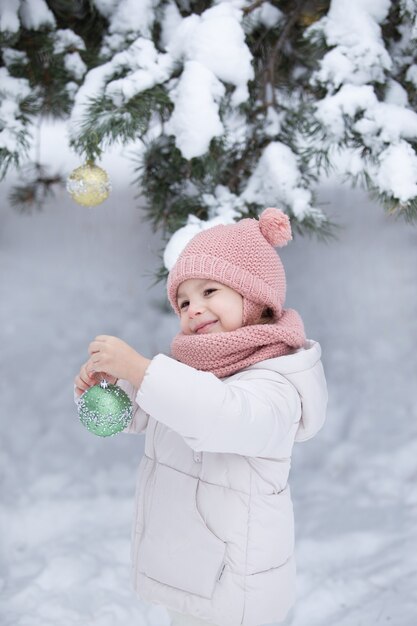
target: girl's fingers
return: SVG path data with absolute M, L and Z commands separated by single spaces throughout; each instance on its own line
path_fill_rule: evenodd
M 90 387 L 80 384 L 80 383 L 75 385 L 75 389 L 79 396 L 82 392 L 83 393 Z
M 87 375 L 89 380 L 93 380 L 94 379 L 99 368 L 97 367 L 91 362 L 89 365 L 88 369 L 88 373 Z
M 84 379 L 79 375 L 77 377 L 76 375 L 75 381 L 74 381 L 77 386 L 81 388 L 84 386 L 89 386 L 89 381 Z
M 91 367 L 91 362 L 89 361 L 81 367 L 79 374 L 75 377 L 74 381 L 75 387 L 75 392 L 77 396 L 81 395 L 86 391 L 93 386 L 97 384 L 98 378 L 102 379 L 101 373 L 97 373 L 86 368 Z
M 97 371 L 95 374 L 95 380 L 97 384 L 101 383 L 105 379 L 108 383 L 113 384 L 113 379 L 115 378 L 102 371 Z
M 75 386 L 77 394 L 80 395 L 89 389 L 96 384 L 96 381 L 92 381 L 91 383 L 87 384 L 85 384 L 81 382 L 76 383 Z
M 76 377 L 74 381 L 76 386 L 83 391 L 88 389 L 95 384 L 96 384 L 96 380 L 94 374 L 90 374 L 87 370 L 85 364 L 81 369 L 79 374 Z
M 86 370 L 85 370 L 80 373 L 79 378 L 85 385 L 89 386 L 93 383 L 94 379 L 94 376 L 89 374 Z
M 98 338 L 89 343 L 88 352 L 90 355 L 103 349 L 104 347 L 105 342 L 102 340 L 98 340 Z

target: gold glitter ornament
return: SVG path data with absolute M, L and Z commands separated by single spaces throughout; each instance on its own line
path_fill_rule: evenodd
M 88 207 L 97 206 L 107 199 L 111 190 L 111 184 L 107 172 L 103 169 L 95 165 L 93 161 L 88 161 L 86 164 L 77 168 L 71 172 L 67 179 L 66 188 L 71 196 L 79 205 Z

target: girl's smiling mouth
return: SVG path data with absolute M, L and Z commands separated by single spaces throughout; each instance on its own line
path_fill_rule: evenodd
M 209 321 L 202 323 L 195 328 L 194 332 L 197 333 L 202 333 L 206 332 L 211 328 L 213 324 L 217 323 L 218 320 L 213 320 Z

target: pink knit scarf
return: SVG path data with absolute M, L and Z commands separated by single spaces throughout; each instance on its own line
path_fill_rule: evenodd
M 291 309 L 286 309 L 279 320 L 273 324 L 261 324 L 245 326 L 234 331 L 197 335 L 187 335 L 180 333 L 175 336 L 171 346 L 172 357 L 199 370 L 211 372 L 220 378 L 227 377 L 248 366 L 263 360 L 288 354 L 304 345 L 305 337 L 302 319 L 296 311 Z

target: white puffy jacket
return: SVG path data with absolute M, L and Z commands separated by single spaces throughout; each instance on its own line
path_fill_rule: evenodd
M 127 432 L 146 432 L 145 453 L 140 463 L 132 546 L 134 588 L 144 600 L 224 626 L 254 626 L 284 619 L 295 598 L 294 526 L 292 505 L 288 481 L 293 443 L 311 438 L 323 426 L 327 401 L 326 383 L 320 358 L 321 350 L 318 343 L 309 340 L 304 348 L 293 354 L 260 362 L 224 379 L 219 379 L 210 373 L 200 372 L 160 353 L 152 360 L 139 391 L 125 381 L 118 381 L 134 402 L 135 414 Z

